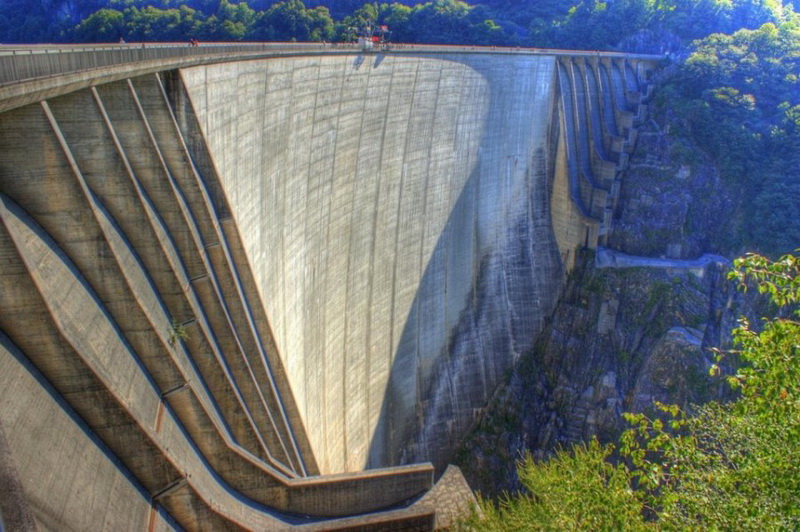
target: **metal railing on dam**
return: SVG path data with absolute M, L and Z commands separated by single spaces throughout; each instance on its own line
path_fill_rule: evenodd
M 0 85 L 116 65 L 147 61 L 195 58 L 204 58 L 219 61 L 240 59 L 249 56 L 261 56 L 265 54 L 325 53 L 358 52 L 362 51 L 357 43 L 303 43 L 281 42 L 228 43 L 208 42 L 194 46 L 182 43 L 131 42 L 118 44 L 73 45 L 0 45 Z M 537 54 L 586 57 L 597 56 L 657 59 L 661 56 L 628 54 L 618 52 L 487 46 L 432 45 L 397 43 L 370 52 L 415 53 L 452 53 Z

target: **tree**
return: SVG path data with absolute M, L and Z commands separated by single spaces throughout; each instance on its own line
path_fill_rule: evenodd
M 275 4 L 259 17 L 254 30 L 254 38 L 275 41 L 287 41 L 291 40 L 304 41 L 316 41 L 331 40 L 335 34 L 335 27 L 329 12 L 326 7 L 319 7 L 312 9 L 307 9 L 301 0 L 289 0 Z
M 343 19 L 339 27 L 338 41 L 353 41 L 357 35 L 359 29 L 364 28 L 367 22 L 388 26 L 391 33 L 391 41 L 396 42 L 413 42 L 415 33 L 409 22 L 412 8 L 406 5 L 398 3 L 389 4 L 373 2 L 364 4 Z
M 434 1 L 419 5 L 413 8 L 410 15 L 409 25 L 414 31 L 414 42 L 437 44 L 472 44 L 464 41 L 465 30 L 469 29 L 468 17 L 470 6 L 459 0 L 434 0 Z
M 482 500 L 483 518 L 474 516 L 466 528 L 489 531 L 550 530 L 640 530 L 649 526 L 642 515 L 640 502 L 630 487 L 630 473 L 624 465 L 614 464 L 609 460 L 614 449 L 612 445 L 602 446 L 595 439 L 589 443 L 576 446 L 571 451 L 562 450 L 546 462 L 537 464 L 528 456 L 519 466 L 519 476 L 528 493 L 512 496 L 506 496 L 497 507 L 488 501 Z
M 734 355 L 743 363 L 727 379 L 741 394 L 738 400 L 725 404 L 713 402 L 701 407 L 695 416 L 680 415 L 676 407 L 660 407 L 672 415 L 668 423 L 638 415 L 629 417 L 637 426 L 623 436 L 624 449 L 634 464 L 633 476 L 640 483 L 642 499 L 666 528 L 688 529 L 709 528 L 748 530 L 797 529 L 800 525 L 800 319 L 800 255 L 786 255 L 774 262 L 762 256 L 752 254 L 736 260 L 729 278 L 735 280 L 743 291 L 754 285 L 760 293 L 768 295 L 777 317 L 764 320 L 758 331 L 743 317 L 733 334 L 736 349 L 728 354 L 719 353 L 719 357 Z M 712 374 L 722 374 L 721 365 L 711 367 Z
M 129 8 L 124 11 L 126 22 L 125 38 L 131 40 L 168 41 L 183 40 L 179 29 L 181 20 L 179 10 L 175 9 L 162 10 L 152 6 L 146 6 L 143 10 L 135 7 Z
M 730 35 L 714 34 L 698 42 L 684 63 L 677 65 L 675 77 L 658 91 L 656 107 L 673 117 L 674 131 L 707 155 L 718 169 L 721 179 L 742 189 L 739 206 L 728 220 L 740 220 L 740 228 L 730 232 L 737 240 L 730 247 L 743 246 L 776 257 L 795 248 L 800 230 L 795 199 L 800 197 L 800 157 L 797 149 L 800 145 L 792 110 L 798 105 L 798 73 L 800 69 L 800 33 L 796 24 L 787 22 L 780 25 L 767 23 L 754 30 L 740 30 Z
M 75 28 L 73 33 L 75 39 L 79 42 L 114 42 L 125 35 L 125 21 L 122 13 L 116 10 L 110 9 L 101 9 L 80 22 Z
M 411 13 L 411 8 L 402 4 L 396 3 L 390 4 L 381 4 L 381 9 L 379 15 L 379 23 L 386 24 L 392 33 L 392 40 L 395 42 L 408 42 L 411 31 L 409 27 L 409 21 Z
M 238 41 L 250 36 L 255 25 L 257 14 L 245 1 L 237 4 L 232 4 L 226 0 L 221 0 L 215 13 L 206 20 L 201 29 L 201 34 L 204 39 L 226 41 Z

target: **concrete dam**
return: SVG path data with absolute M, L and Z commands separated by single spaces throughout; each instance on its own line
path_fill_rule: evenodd
M 607 235 L 655 57 L 614 54 L 411 46 L 385 53 L 302 45 L 278 47 L 210 46 L 15 51 L 0 55 L 0 443 L 0 516 L 10 529 L 290 529 L 417 530 L 444 526 L 470 494 L 457 468 L 444 469 L 452 452 L 517 358 L 528 349 L 554 305 L 578 247 L 601 244 Z

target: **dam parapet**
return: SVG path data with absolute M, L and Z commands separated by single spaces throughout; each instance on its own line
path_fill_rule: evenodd
M 625 56 L 516 50 L 496 52 L 447 47 L 410 47 L 390 53 L 359 53 L 349 49 L 219 50 L 135 60 L 106 49 L 113 61 L 99 66 L 72 61 L 57 75 L 44 69 L 0 86 L 0 252 L 5 264 L 0 281 L 0 328 L 3 399 L 0 427 L 7 441 L 6 467 L 16 469 L 34 517 L 43 528 L 93 528 L 97 519 L 134 528 L 355 529 L 404 524 L 411 529 L 430 529 L 444 517 L 436 510 L 433 466 L 442 471 L 453 450 L 508 369 L 526 351 L 557 298 L 576 246 L 595 246 L 607 232 L 640 112 L 648 60 Z

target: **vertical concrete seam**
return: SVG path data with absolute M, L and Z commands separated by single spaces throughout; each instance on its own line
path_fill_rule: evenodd
M 280 307 L 282 318 L 282 336 L 281 340 L 284 351 L 284 356 L 288 358 L 289 354 L 289 328 L 286 324 L 288 314 L 286 292 L 287 292 L 285 281 L 280 289 Z M 280 229 L 280 255 L 282 259 L 280 262 L 280 271 L 281 279 L 287 279 L 287 260 L 286 260 L 288 248 L 287 241 L 287 230 L 285 224 Z M 284 179 L 279 179 L 278 187 L 282 187 L 278 195 L 282 204 L 282 212 L 284 212 L 289 208 L 286 190 L 288 180 Z M 304 405 L 307 414 L 309 406 L 307 393 L 304 389 Z M 293 116 L 293 106 L 287 106 L 287 112 L 288 116 Z M 303 366 L 303 382 L 307 382 L 305 364 Z M 292 76 L 290 79 L 290 85 L 293 90 L 294 87 L 294 80 Z M 291 132 L 287 132 L 287 137 L 291 138 Z M 288 163 L 285 158 L 283 163 Z M 206 131 L 210 131 L 209 127 Z
M 400 236 L 402 207 L 404 197 L 403 193 L 407 174 L 407 163 L 406 159 L 408 155 L 411 136 L 407 134 L 403 151 L 395 229 L 394 259 L 391 292 L 391 317 L 388 368 L 393 367 L 395 353 L 393 351 L 395 343 L 396 304 L 398 269 L 399 242 Z M 394 406 L 395 394 L 392 379 L 392 370 L 387 385 L 387 397 L 384 416 L 387 418 L 384 425 L 384 439 L 383 443 L 384 461 L 391 464 L 397 459 L 392 452 L 398 447 L 395 420 L 389 414 Z M 408 116 L 405 131 L 411 131 L 414 103 L 421 60 L 418 56 L 415 60 L 415 65 Z
M 327 209 L 328 223 L 327 223 L 325 240 L 326 246 L 330 241 L 331 230 L 330 217 L 332 211 L 333 197 L 333 188 L 335 185 L 335 171 L 339 150 L 334 148 L 334 156 L 331 164 L 333 165 L 332 178 L 332 189 L 327 199 Z M 346 81 L 350 79 L 348 75 L 341 76 L 340 91 L 340 96 L 337 106 L 337 120 L 336 124 L 337 132 L 337 137 L 336 139 L 337 145 L 340 140 L 338 132 L 341 126 L 342 112 Z M 325 435 L 324 440 L 324 451 L 328 462 L 330 465 L 330 451 L 328 447 L 328 416 L 324 416 L 322 424 L 322 434 Z M 326 304 L 323 314 L 323 334 L 327 334 L 327 330 L 328 318 L 327 320 L 328 308 Z M 323 370 L 323 386 L 326 391 L 330 385 L 328 373 Z M 346 71 L 350 62 L 350 56 L 344 56 L 342 60 L 342 68 Z M 326 254 L 326 270 L 330 260 L 331 253 Z M 326 287 L 329 278 L 326 271 Z
M 417 430 L 424 422 L 425 410 L 423 406 L 423 391 L 422 357 L 420 341 L 421 337 L 421 298 L 418 293 L 414 301 L 416 320 L 416 347 L 415 351 L 416 359 L 416 400 L 413 409 L 413 419 Z M 424 264 L 425 254 L 425 244 L 428 231 L 426 222 L 428 207 L 428 198 L 431 175 L 431 153 L 434 142 L 428 142 L 424 183 L 422 190 L 422 229 L 420 237 L 420 245 L 418 258 L 419 270 L 419 281 L 421 286 L 425 279 L 425 274 L 428 264 Z M 436 134 L 437 116 L 439 116 L 439 101 L 441 90 L 442 69 L 437 72 L 433 117 L 431 117 L 431 138 Z M 432 255 L 429 260 L 433 259 Z
M 343 340 L 342 351 L 342 376 L 343 380 L 342 385 L 343 389 L 342 398 L 342 410 L 344 437 L 345 445 L 342 446 L 342 458 L 344 467 L 347 467 L 348 459 L 348 447 L 347 443 L 348 431 L 348 413 L 347 392 L 351 384 L 349 377 L 348 366 L 349 350 L 353 348 L 347 345 L 348 339 L 348 333 L 350 325 L 349 320 L 350 313 L 346 312 L 344 316 Z M 352 204 L 349 212 L 352 220 L 352 213 L 356 212 L 356 191 L 358 187 L 358 170 L 361 163 L 360 149 L 363 143 L 364 133 L 364 125 L 368 107 L 367 102 L 370 94 L 369 90 L 372 68 L 368 68 L 364 85 L 364 95 L 362 99 L 361 116 L 358 133 L 358 143 L 355 156 L 356 162 L 352 185 L 353 191 L 351 195 Z M 346 268 L 347 278 L 345 285 L 345 306 L 349 306 L 349 299 L 351 287 L 352 271 L 352 251 L 355 232 L 351 231 L 347 249 L 347 264 Z
M 375 257 L 378 226 L 378 213 L 380 202 L 381 184 L 386 178 L 381 170 L 383 166 L 385 143 L 391 106 L 392 87 L 394 83 L 394 73 L 395 61 L 390 59 L 391 71 L 389 78 L 389 86 L 386 97 L 387 105 L 383 117 L 383 124 L 379 151 L 376 192 L 373 204 L 372 229 L 372 234 L 370 250 L 370 265 L 368 278 L 367 323 L 365 338 L 365 352 L 372 354 L 372 347 L 373 323 L 372 316 L 374 297 Z M 365 433 L 369 434 L 370 423 L 373 417 L 377 420 L 380 415 L 379 411 L 375 417 L 372 412 L 373 404 L 370 381 L 372 356 L 367 356 L 365 361 L 367 378 L 364 383 L 366 400 L 366 415 L 363 421 L 365 428 Z M 365 460 L 369 461 L 368 455 Z M 372 434 L 371 439 L 376 435 Z
M 331 190 L 326 199 L 327 202 L 326 209 L 328 220 L 326 224 L 325 245 L 329 244 L 331 232 L 331 225 L 330 220 L 333 191 L 335 184 L 335 172 L 338 149 L 334 149 L 333 156 L 331 163 L 333 170 L 331 174 L 332 183 Z M 323 434 L 322 453 L 324 454 L 326 462 L 330 468 L 330 452 L 328 446 L 328 416 L 323 416 L 321 423 L 321 433 Z M 347 80 L 349 76 L 342 75 L 339 91 L 340 96 L 337 103 L 336 124 L 336 129 L 337 133 L 336 142 L 338 144 L 340 137 L 338 133 L 340 127 L 345 80 Z M 325 361 L 328 357 L 323 354 L 322 389 L 327 391 L 328 387 L 328 375 L 325 369 Z M 326 337 L 328 305 L 323 308 L 323 338 Z M 332 254 L 328 253 L 325 258 L 326 259 L 325 270 L 325 281 L 324 286 L 327 287 L 330 256 Z M 342 68 L 346 70 L 349 63 L 347 56 L 342 62 Z M 327 346 L 323 340 L 323 349 Z M 308 389 L 303 390 L 308 395 Z
M 322 58 L 317 58 L 316 87 L 314 93 L 314 100 L 312 116 L 311 140 L 314 141 L 314 131 L 316 127 L 320 87 L 320 82 L 324 62 Z M 307 377 L 311 372 L 308 365 L 318 361 L 311 360 L 309 355 L 311 348 L 307 345 L 305 335 L 303 340 L 303 365 L 304 383 L 310 382 Z M 313 159 L 312 151 L 309 147 L 309 154 L 306 171 L 309 182 L 312 178 L 311 174 Z M 321 372 L 322 382 L 321 389 L 327 390 L 326 373 L 324 370 Z M 308 409 L 309 399 L 309 386 L 305 385 L 304 389 L 306 409 Z M 329 462 L 329 456 L 327 447 L 328 437 L 323 437 L 325 447 L 324 452 L 327 461 Z M 304 228 L 304 236 L 309 234 L 308 226 L 310 217 L 306 216 Z M 306 289 L 306 280 L 304 277 L 303 282 L 303 297 L 307 298 Z M 303 330 L 305 331 L 308 325 L 304 317 Z M 310 194 L 306 194 L 306 198 L 307 205 L 310 198 Z M 323 415 L 323 419 L 328 417 Z M 310 258 L 306 256 L 307 261 Z

